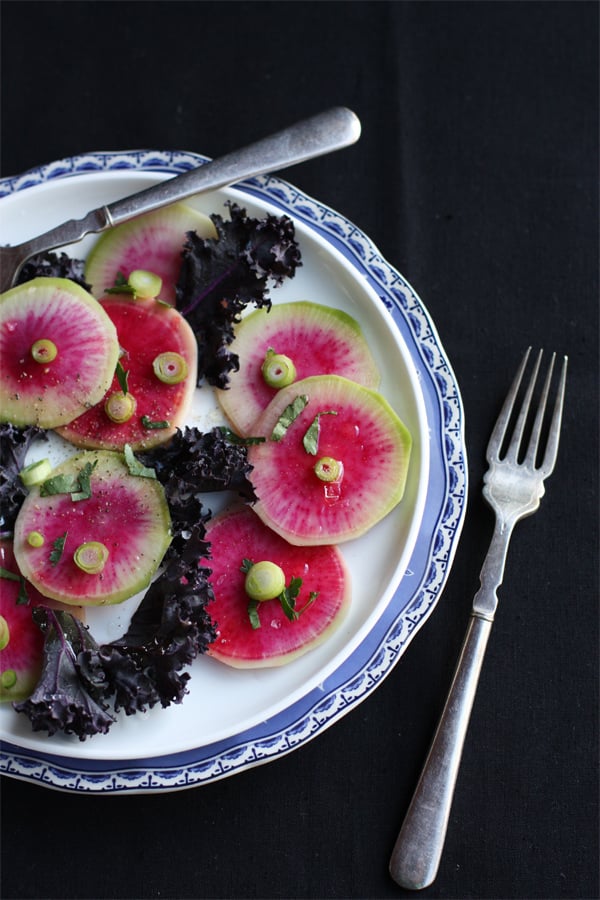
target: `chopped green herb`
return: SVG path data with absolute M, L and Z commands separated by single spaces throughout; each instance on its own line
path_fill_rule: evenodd
M 261 627 L 260 619 L 258 613 L 258 609 L 259 601 L 255 600 L 250 600 L 247 609 L 250 622 L 251 626 L 255 631 Z
M 26 581 L 24 577 L 19 578 L 19 589 L 16 601 L 17 605 L 27 605 L 30 603 L 30 599 L 27 593 L 26 586 Z
M 156 473 L 154 469 L 145 466 L 136 458 L 129 444 L 124 444 L 124 455 L 126 464 L 131 475 L 156 479 Z
M 120 294 L 126 293 L 134 295 L 136 290 L 129 284 L 128 280 L 120 270 L 115 279 L 114 286 L 106 289 L 104 293 L 111 294 L 115 293 Z
M 40 496 L 50 496 L 58 494 L 64 494 L 73 492 L 80 489 L 77 475 L 70 473 L 68 474 L 62 474 L 52 477 L 41 484 L 40 491 Z
M 323 415 L 337 415 L 337 411 L 333 410 L 327 410 L 317 414 L 303 437 L 303 445 L 306 452 L 312 455 L 316 455 L 318 451 L 318 447 L 320 434 L 320 417 Z
M 128 390 L 128 385 L 129 371 L 124 369 L 120 361 L 117 361 L 115 372 L 116 377 L 121 388 L 122 393 L 127 396 Z
M 53 541 L 53 548 L 50 554 L 50 563 L 54 566 L 58 564 L 64 550 L 67 536 L 67 532 L 64 533 Z
M 12 572 L 0 566 L 0 578 L 3 578 L 7 580 L 16 581 L 20 581 L 21 577 L 19 574 Z
M 0 578 L 17 582 L 19 583 L 19 589 L 16 601 L 17 605 L 27 605 L 29 602 L 29 598 L 26 589 L 26 581 L 22 575 L 12 572 L 0 566 Z
M 302 583 L 302 578 L 292 578 L 288 587 L 282 593 L 280 597 L 281 604 L 285 614 L 290 621 L 294 621 L 298 619 L 303 612 L 315 601 L 318 596 L 318 592 L 311 591 L 307 602 L 300 609 L 296 609 L 295 602 L 299 593 Z
M 284 410 L 275 425 L 271 434 L 271 440 L 276 441 L 280 441 L 284 436 L 290 426 L 308 404 L 309 400 L 308 395 L 298 395 Z
M 78 479 L 79 489 L 76 491 L 71 492 L 71 499 L 75 502 L 90 498 L 92 493 L 91 488 L 91 476 L 93 471 L 97 464 L 97 460 L 92 464 L 87 462 L 79 473 Z
M 296 600 L 298 596 L 303 582 L 302 578 L 296 577 L 292 577 L 289 584 L 275 599 L 279 600 L 284 613 L 290 622 L 298 620 L 300 616 L 315 600 L 318 596 L 318 592 L 311 591 L 307 601 L 300 609 L 296 609 Z M 254 600 L 250 600 L 247 607 L 248 616 L 253 629 L 255 630 L 261 627 L 260 619 L 258 610 L 260 603 L 265 601 Z M 250 559 L 244 558 L 240 571 L 246 574 L 250 571 L 254 564 Z
M 156 429 L 164 429 L 170 427 L 170 423 L 166 420 L 157 420 L 159 421 L 152 420 L 146 415 L 141 416 L 141 423 L 144 428 L 149 430 Z
M 58 494 L 71 494 L 71 499 L 75 502 L 91 498 L 91 475 L 96 465 L 88 462 L 83 467 L 78 473 L 63 473 L 52 477 L 40 485 L 40 496 L 52 496 Z
M 300 609 L 296 611 L 297 616 L 299 616 L 317 599 L 319 595 L 319 591 L 311 591 L 308 599 L 306 603 Z
M 245 446 L 249 445 L 262 443 L 265 442 L 265 438 L 261 436 L 251 436 L 243 437 L 238 435 L 233 431 L 225 426 L 218 426 L 216 430 L 218 431 L 225 440 L 232 444 Z
M 284 589 L 280 597 L 281 606 L 287 618 L 292 621 L 298 618 L 298 614 L 295 610 L 295 601 L 299 593 L 302 583 L 302 578 L 292 578 L 288 587 Z
M 252 628 L 255 630 L 259 629 L 261 625 L 258 611 L 259 601 L 252 599 L 248 602 L 247 609 L 248 615 Z M 247 574 L 254 565 L 253 561 L 244 557 L 240 570 L 242 573 Z

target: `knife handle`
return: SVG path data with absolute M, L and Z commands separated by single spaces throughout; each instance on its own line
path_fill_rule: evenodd
M 418 783 L 392 853 L 389 868 L 392 877 L 402 888 L 421 889 L 430 885 L 436 877 L 443 849 L 451 807 L 465 739 L 487 644 L 492 625 L 492 620 L 472 615 L 463 643 L 461 652 L 446 702 Z

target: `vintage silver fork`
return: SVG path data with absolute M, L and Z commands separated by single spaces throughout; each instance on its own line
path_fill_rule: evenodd
M 223 187 L 248 178 L 282 169 L 346 147 L 358 140 L 361 132 L 360 119 L 347 107 L 334 107 L 226 155 L 89 212 L 81 219 L 67 221 L 45 233 L 15 246 L 0 246 L 0 294 L 11 287 L 24 263 L 33 255 L 77 242 L 90 233 L 98 233 L 141 214 L 216 188 Z
M 492 433 L 487 450 L 488 470 L 484 477 L 483 495 L 495 512 L 495 530 L 480 576 L 481 586 L 474 598 L 471 617 L 446 703 L 416 789 L 392 853 L 389 869 L 394 880 L 405 889 L 421 889 L 431 884 L 436 876 L 441 858 L 460 761 L 480 672 L 498 601 L 497 590 L 502 582 L 509 541 L 516 521 L 537 511 L 544 492 L 544 481 L 554 469 L 558 447 L 566 380 L 567 358 L 564 358 L 543 454 L 540 445 L 555 356 L 551 359 L 528 440 L 527 435 L 532 397 L 540 365 L 542 352 L 537 357 L 512 433 L 509 426 L 530 353 L 530 347 L 523 358 Z

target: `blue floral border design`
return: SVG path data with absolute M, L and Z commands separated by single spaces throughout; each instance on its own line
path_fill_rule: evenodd
M 347 219 L 278 178 L 263 176 L 245 181 L 235 187 L 280 209 L 319 233 L 363 275 L 390 313 L 403 336 L 421 379 L 431 435 L 432 476 L 422 526 L 408 571 L 416 579 L 405 578 L 376 627 L 351 656 L 323 685 L 271 720 L 223 742 L 169 756 L 128 761 L 112 760 L 83 760 L 21 748 L 3 741 L 0 751 L 0 773 L 61 790 L 91 793 L 170 791 L 206 784 L 293 751 L 354 708 L 392 669 L 414 635 L 435 608 L 448 576 L 466 513 L 468 471 L 464 443 L 464 415 L 458 386 L 433 324 L 423 304 L 406 280 L 384 259 L 370 239 Z M 56 179 L 117 170 L 157 171 L 176 174 L 205 163 L 208 158 L 187 152 L 140 150 L 123 152 L 99 152 L 60 160 L 0 181 L 0 198 Z

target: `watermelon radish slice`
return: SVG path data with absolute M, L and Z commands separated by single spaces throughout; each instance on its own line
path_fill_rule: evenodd
M 100 402 L 64 427 L 57 429 L 60 435 L 78 447 L 121 450 L 128 443 L 134 450 L 151 448 L 168 441 L 185 419 L 193 399 L 197 376 L 197 343 L 192 329 L 180 313 L 172 307 L 153 299 L 133 299 L 127 295 L 112 295 L 101 300 L 100 304 L 115 326 L 121 350 L 120 365 L 126 376 L 126 393 L 122 388 L 119 375 L 115 374 L 109 389 Z
M 2 570 L 0 577 L 0 701 L 19 701 L 27 698 L 35 687 L 41 675 L 44 635 L 32 618 L 32 607 L 40 605 L 65 608 L 63 606 L 42 596 L 31 584 L 24 583 L 17 567 L 11 543 L 7 540 L 0 540 L 0 566 Z M 70 607 L 70 611 L 82 618 L 84 610 Z
M 106 290 L 113 287 L 120 272 L 126 280 L 133 271 L 140 269 L 150 271 L 162 279 L 161 300 L 174 305 L 175 301 L 175 289 L 178 279 L 183 246 L 186 240 L 186 232 L 195 231 L 202 238 L 216 238 L 216 230 L 210 218 L 185 204 L 173 204 L 167 207 L 144 214 L 104 232 L 86 258 L 85 278 L 94 296 L 101 297 Z
M 253 509 L 266 524 L 294 545 L 310 545 L 339 543 L 360 536 L 388 514 L 400 501 L 404 492 L 411 447 L 411 436 L 397 414 L 379 393 L 336 375 L 311 377 L 295 383 L 279 392 L 253 427 L 254 434 L 265 437 L 265 441 L 248 447 L 248 461 L 253 467 L 252 482 L 259 500 Z M 289 408 L 300 410 L 290 423 Z
M 217 397 L 222 408 L 235 430 L 246 436 L 251 434 L 253 424 L 278 391 L 276 387 L 269 386 L 261 370 L 269 350 L 292 360 L 297 381 L 313 375 L 336 374 L 376 389 L 380 382 L 380 374 L 358 323 L 346 312 L 307 301 L 274 305 L 268 312 L 264 307 L 244 317 L 235 330 L 235 351 L 239 358 L 239 371 L 230 375 L 230 388 L 217 391 Z
M 215 596 L 210 608 L 217 628 L 217 637 L 208 650 L 209 655 L 230 666 L 241 668 L 277 666 L 292 661 L 325 641 L 341 624 L 349 608 L 351 591 L 349 575 L 341 553 L 336 547 L 293 547 L 263 524 L 250 508 L 242 507 L 224 513 L 209 522 L 206 537 L 211 543 L 211 559 L 204 562 L 212 569 L 210 580 Z M 278 598 L 259 603 L 260 628 L 253 628 L 248 612 L 249 599 L 245 589 L 245 575 L 241 570 L 244 558 L 256 562 L 268 560 L 283 569 L 288 583 L 295 576 L 303 579 L 295 607 L 300 611 L 312 592 L 319 592 L 316 598 L 293 622 L 288 619 Z
M 162 486 L 155 478 L 132 475 L 122 454 L 109 451 L 86 451 L 70 458 L 52 471 L 52 479 L 33 488 L 24 501 L 15 523 L 14 552 L 20 571 L 43 595 L 66 603 L 87 606 L 118 603 L 147 587 L 156 571 L 170 542 L 170 517 Z M 30 538 L 32 531 L 42 536 L 44 542 L 39 546 L 39 539 L 32 544 Z
M 100 400 L 111 383 L 119 353 L 116 329 L 100 305 L 85 289 L 67 279 L 40 277 L 11 289 L 0 296 L 0 419 L 19 426 L 36 425 L 45 428 L 52 428 L 68 423 L 86 409 Z

